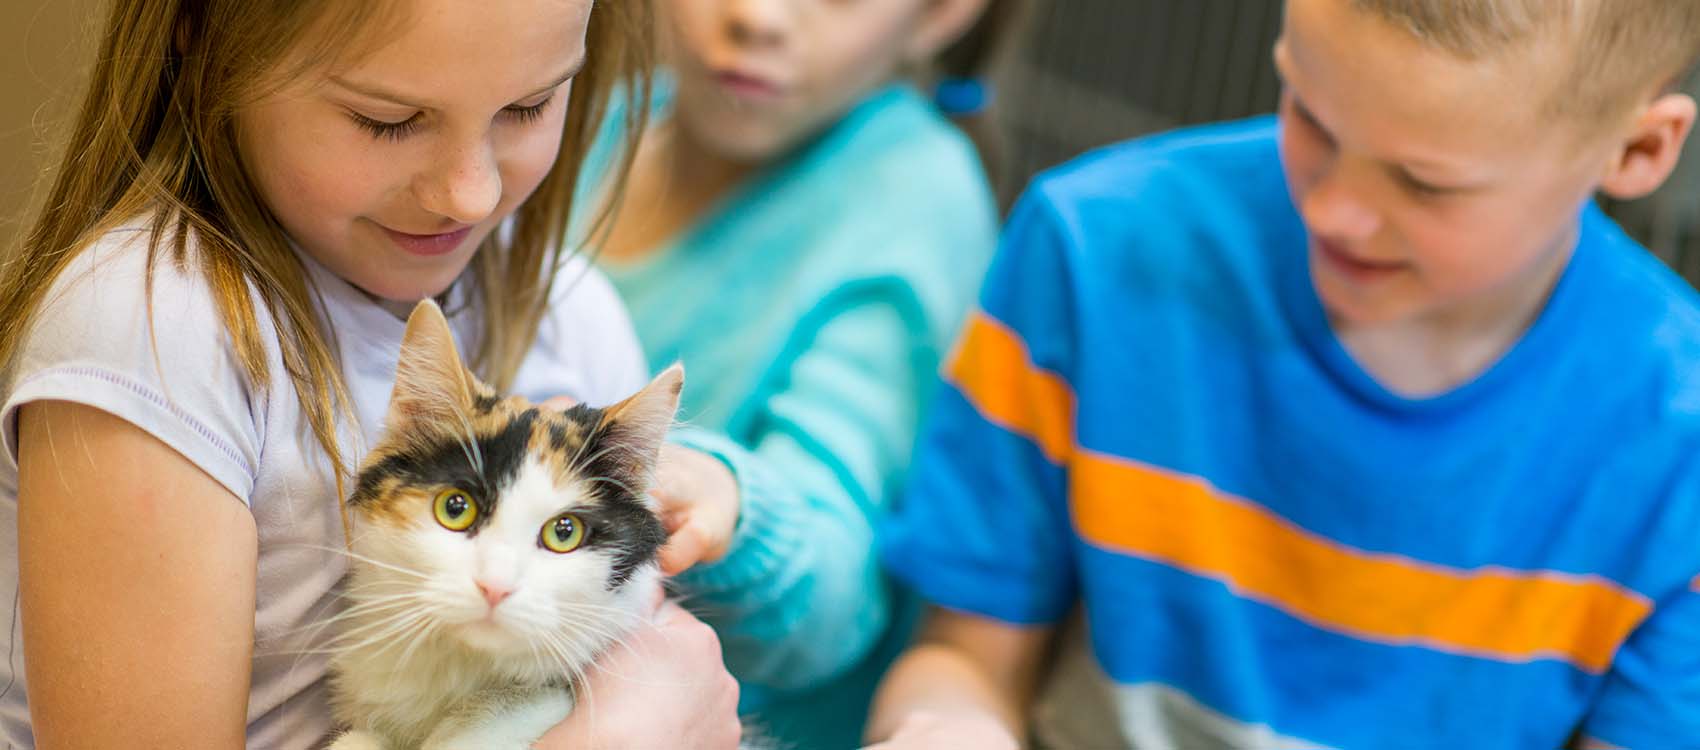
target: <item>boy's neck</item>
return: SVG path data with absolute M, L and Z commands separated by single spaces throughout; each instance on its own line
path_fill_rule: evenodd
M 1389 391 L 1412 399 L 1444 394 L 1478 377 L 1505 356 L 1540 316 L 1573 253 L 1579 228 L 1572 228 L 1553 252 L 1543 254 L 1542 260 L 1508 285 L 1483 293 L 1472 299 L 1405 320 L 1373 324 L 1349 324 L 1331 317 L 1330 322 L 1339 340 L 1358 365 Z

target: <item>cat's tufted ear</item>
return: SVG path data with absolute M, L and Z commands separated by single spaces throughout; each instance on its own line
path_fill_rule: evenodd
M 437 428 L 460 432 L 471 414 L 475 390 L 474 380 L 463 366 L 446 319 L 434 301 L 425 298 L 416 306 L 407 322 L 385 423 L 385 433 L 392 436 L 414 433 L 422 428 Z
M 601 448 L 615 450 L 622 454 L 621 459 L 631 469 L 643 474 L 649 473 L 654 467 L 663 441 L 674 420 L 683 384 L 684 372 L 682 365 L 675 363 L 657 376 L 644 388 L 632 396 L 605 409 L 597 431 Z

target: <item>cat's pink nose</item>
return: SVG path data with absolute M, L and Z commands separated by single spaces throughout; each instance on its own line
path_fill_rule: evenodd
M 512 587 L 495 584 L 491 584 L 481 581 L 474 581 L 485 599 L 491 607 L 495 607 L 512 593 Z

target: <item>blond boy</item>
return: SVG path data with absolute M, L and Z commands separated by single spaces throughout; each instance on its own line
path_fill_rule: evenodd
M 1589 202 L 1596 191 L 1627 199 L 1650 193 L 1671 173 L 1697 107 L 1674 86 L 1700 55 L 1700 3 L 1693 0 L 1290 0 L 1275 59 L 1286 85 L 1278 118 L 1175 133 L 1108 149 L 1040 178 L 1015 212 L 976 314 L 945 373 L 946 387 L 915 464 L 912 490 L 887 539 L 890 568 L 936 606 L 923 636 L 886 678 L 868 731 L 884 748 L 1107 747 L 1700 747 L 1700 299 Z

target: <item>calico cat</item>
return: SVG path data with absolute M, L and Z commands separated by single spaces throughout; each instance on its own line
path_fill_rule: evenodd
M 331 750 L 455 749 L 521 750 L 566 716 L 574 704 L 572 686 L 598 654 L 637 624 L 659 576 L 656 555 L 667 536 L 646 491 L 664 437 L 674 417 L 684 374 L 677 364 L 627 400 L 602 410 L 579 405 L 562 412 L 538 408 L 517 397 L 500 399 L 463 367 L 441 311 L 429 300 L 420 303 L 408 320 L 394 389 L 379 444 L 363 462 L 349 504 L 354 527 L 346 611 L 337 618 L 331 666 L 334 717 L 350 730 L 331 744 Z

